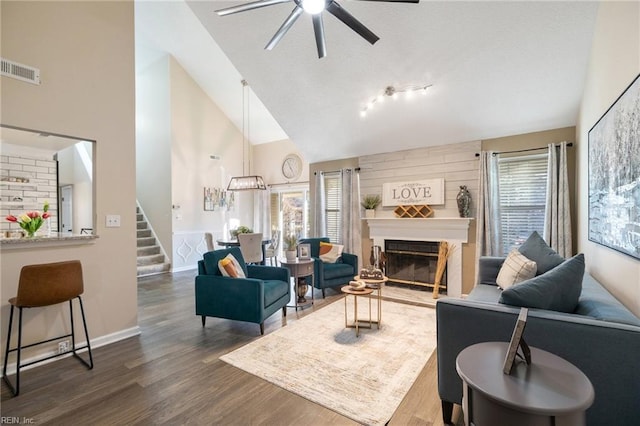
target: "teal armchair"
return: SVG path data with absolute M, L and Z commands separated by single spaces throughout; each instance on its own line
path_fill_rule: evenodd
M 204 254 L 203 259 L 198 262 L 198 274 L 195 280 L 195 307 L 196 315 L 202 316 L 202 325 L 205 326 L 206 317 L 214 317 L 256 323 L 260 325 L 260 332 L 264 335 L 264 320 L 282 308 L 283 316 L 286 316 L 286 306 L 291 299 L 290 280 L 290 274 L 287 268 L 258 265 L 246 265 L 239 246 L 231 248 L 211 251 Z M 223 276 L 218 267 L 218 261 L 226 257 L 229 253 L 233 254 L 241 266 L 247 278 L 235 278 Z
M 340 258 L 334 263 L 325 263 L 319 258 L 320 246 L 320 242 L 330 242 L 329 237 L 322 237 L 318 238 L 308 238 L 299 240 L 299 244 L 310 244 L 311 252 L 311 256 L 314 260 L 314 287 L 322 290 L 322 296 L 325 297 L 325 289 L 329 287 L 334 287 L 348 284 L 358 273 L 358 258 L 356 255 L 343 252 Z

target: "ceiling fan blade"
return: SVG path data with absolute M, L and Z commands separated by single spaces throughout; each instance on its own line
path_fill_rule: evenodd
M 231 7 L 218 10 L 214 11 L 220 16 L 225 16 L 231 14 L 252 10 L 281 3 L 289 2 L 294 0 L 260 0 L 253 2 Z
M 279 42 L 295 22 L 302 13 L 303 9 L 296 5 L 296 6 L 289 16 L 284 22 L 266 46 L 265 49 L 268 50 L 272 50 Z
M 415 4 L 419 3 L 420 0 L 359 0 L 362 1 L 372 1 L 383 2 L 402 3 L 415 3 Z
M 380 38 L 377 36 L 359 21 L 352 15 L 339 5 L 339 4 L 332 0 L 325 9 L 365 39 L 371 44 L 375 44 Z
M 326 56 L 326 47 L 324 33 L 322 14 L 320 13 L 318 14 L 312 15 L 313 24 L 316 42 L 317 49 L 319 58 L 322 58 Z

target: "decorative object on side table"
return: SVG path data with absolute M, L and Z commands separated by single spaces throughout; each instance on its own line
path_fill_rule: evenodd
M 233 239 L 237 239 L 238 234 L 247 233 L 253 233 L 252 229 L 246 226 L 240 225 L 242 226 L 239 226 L 235 229 L 230 231 L 231 236 Z
M 306 282 L 306 277 L 299 277 L 297 280 L 297 304 L 306 303 L 307 300 L 306 300 L 305 296 L 308 290 L 308 285 Z
M 360 279 L 382 280 L 384 276 L 381 270 L 377 268 L 373 268 L 369 269 L 363 268 L 362 270 L 361 268 L 359 275 Z
M 295 261 L 297 254 L 297 245 L 298 239 L 295 234 L 283 235 L 283 242 L 286 246 L 285 255 L 287 261 Z
M 17 217 L 12 215 L 6 216 L 6 220 L 10 222 L 17 223 L 26 232 L 28 237 L 34 237 L 35 234 L 50 216 L 49 209 L 49 202 L 45 201 L 42 214 L 36 211 L 31 211 L 23 214 Z
M 298 244 L 298 258 L 302 260 L 310 259 L 311 248 L 310 244 Z
M 365 211 L 365 218 L 375 218 L 375 209 L 380 205 L 382 201 L 380 196 L 376 194 L 370 194 L 364 196 L 361 204 Z
M 470 193 L 466 185 L 461 185 L 460 190 L 456 197 L 459 214 L 461 218 L 465 218 L 469 217 L 470 213 L 471 197 Z

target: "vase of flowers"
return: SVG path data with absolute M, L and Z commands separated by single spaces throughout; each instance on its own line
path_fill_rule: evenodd
M 253 233 L 252 229 L 246 226 L 242 225 L 241 225 L 237 227 L 237 228 L 230 231 L 230 236 L 231 234 L 232 239 L 237 239 L 238 235 L 238 234 L 245 233 Z
M 365 218 L 375 218 L 375 209 L 380 205 L 382 200 L 380 196 L 376 194 L 370 194 L 363 197 L 361 204 L 365 211 Z
M 286 246 L 285 255 L 287 261 L 295 261 L 297 254 L 297 247 L 298 239 L 295 234 L 292 234 L 283 236 L 283 241 Z
M 50 216 L 49 209 L 49 202 L 45 201 L 43 208 L 43 213 L 36 211 L 30 211 L 18 216 L 10 215 L 6 216 L 6 221 L 17 223 L 23 230 L 27 232 L 27 237 L 33 238 L 35 234 Z

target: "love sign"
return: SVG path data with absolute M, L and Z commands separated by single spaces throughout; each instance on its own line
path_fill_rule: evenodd
M 444 194 L 444 179 L 441 178 L 437 179 L 421 180 L 406 182 L 396 182 L 383 184 L 383 206 L 412 205 L 423 204 L 436 205 L 445 203 Z

